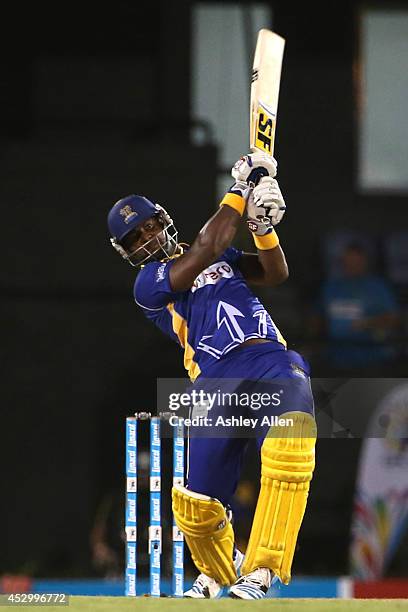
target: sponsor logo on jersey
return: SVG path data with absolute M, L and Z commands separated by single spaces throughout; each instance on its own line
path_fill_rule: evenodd
M 213 264 L 204 270 L 195 280 L 191 289 L 192 293 L 199 289 L 207 285 L 213 285 L 218 283 L 221 279 L 226 278 L 230 278 L 234 276 L 233 268 L 225 261 L 221 261 Z

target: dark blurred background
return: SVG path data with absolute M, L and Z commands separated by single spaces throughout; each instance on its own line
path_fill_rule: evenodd
M 95 527 L 121 503 L 124 465 L 124 417 L 136 411 L 155 411 L 157 377 L 184 377 L 181 352 L 144 319 L 132 300 L 134 273 L 110 248 L 106 227 L 106 212 L 116 200 L 129 193 L 142 193 L 164 205 L 171 212 L 183 239 L 189 242 L 218 204 L 220 179 L 228 172 L 213 125 L 193 112 L 195 12 L 200 3 L 158 0 L 153 3 L 119 0 L 113 4 L 40 2 L 30 5 L 10 4 L 3 13 L 0 95 L 0 194 L 2 241 L 1 289 L 2 329 L 2 418 L 1 422 L 2 482 L 0 572 L 50 576 L 93 576 L 104 571 L 95 562 Z M 279 107 L 276 153 L 279 163 L 279 182 L 289 209 L 278 232 L 289 262 L 290 280 L 283 286 L 260 294 L 291 347 L 310 359 L 315 377 L 405 376 L 407 363 L 406 340 L 407 279 L 404 270 L 407 194 L 401 189 L 362 189 L 358 181 L 358 148 L 360 103 L 358 78 L 360 9 L 355 3 L 342 1 L 341 5 L 283 2 L 260 3 L 270 16 L 269 26 L 287 39 Z M 347 574 L 351 508 L 360 440 L 323 439 L 318 442 L 318 464 L 294 570 L 303 573 Z M 342 265 L 351 265 L 353 277 L 371 268 L 381 286 L 383 299 L 374 312 L 376 337 L 367 321 L 349 309 L 353 304 L 336 303 L 336 279 Z M 222 3 L 223 8 L 236 7 L 242 28 L 245 57 L 252 57 L 255 40 L 249 30 L 251 2 Z M 356 322 L 350 334 L 332 320 L 337 306 Z M 250 487 L 257 486 L 256 457 L 250 454 L 244 476 Z M 398 231 L 401 249 L 389 254 L 390 237 Z M 249 91 L 249 61 L 246 80 L 238 85 L 247 96 Z M 247 124 L 233 126 L 247 142 Z M 242 233 L 237 244 L 248 248 L 248 237 Z M 365 350 L 379 357 L 368 363 Z M 341 259 L 351 247 L 351 263 Z M 224 44 L 228 44 L 230 30 L 224 28 Z M 208 83 L 215 67 L 208 65 Z M 402 559 L 395 572 L 404 571 Z M 235 159 L 247 150 L 235 150 Z

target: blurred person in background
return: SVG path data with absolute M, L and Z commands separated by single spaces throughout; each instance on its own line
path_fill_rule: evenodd
M 123 572 L 124 541 L 121 528 L 123 521 L 124 508 L 123 499 L 123 494 L 119 489 L 106 494 L 98 506 L 94 523 L 91 531 L 90 542 L 92 561 L 92 566 L 96 574 L 105 578 L 114 579 L 122 578 Z
M 105 492 L 98 505 L 90 536 L 90 544 L 92 560 L 92 567 L 97 575 L 109 579 L 123 579 L 124 566 L 125 544 L 126 538 L 124 525 L 125 507 L 125 501 L 122 482 L 116 487 L 112 488 Z M 138 509 L 138 520 L 144 524 L 149 524 L 149 506 L 148 502 L 149 480 L 149 452 L 141 451 L 138 457 L 138 482 L 140 502 Z M 147 577 L 149 564 L 147 531 L 140 528 L 138 535 L 139 548 L 138 553 L 138 559 L 140 575 Z
M 357 242 L 350 242 L 344 249 L 340 257 L 341 274 L 337 277 L 326 280 L 321 289 L 316 309 L 311 324 L 314 334 L 325 336 L 329 342 L 325 356 L 329 365 L 337 370 L 358 372 L 357 371 L 374 373 L 374 369 L 377 365 L 383 373 L 383 367 L 396 359 L 396 350 L 393 345 L 399 321 L 397 299 L 391 287 L 382 277 L 370 273 L 367 253 L 363 246 Z

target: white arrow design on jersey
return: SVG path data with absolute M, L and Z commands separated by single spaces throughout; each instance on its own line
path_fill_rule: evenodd
M 217 324 L 218 330 L 222 324 L 225 324 L 227 328 L 232 339 L 235 341 L 243 342 L 245 338 L 245 335 L 243 331 L 240 327 L 236 320 L 236 317 L 245 317 L 245 315 L 232 305 L 222 301 L 219 301 L 217 309 Z

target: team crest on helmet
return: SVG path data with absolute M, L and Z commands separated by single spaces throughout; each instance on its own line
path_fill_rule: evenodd
M 124 217 L 124 221 L 127 225 L 134 217 L 138 216 L 138 214 L 136 211 L 132 210 L 131 206 L 127 205 L 120 209 L 120 215 Z

